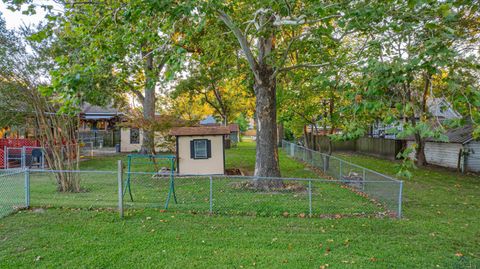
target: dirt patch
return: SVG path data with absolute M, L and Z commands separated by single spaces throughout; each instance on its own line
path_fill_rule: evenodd
M 283 182 L 282 187 L 278 187 L 270 188 L 268 191 L 263 189 L 259 189 L 257 185 L 255 185 L 255 182 L 251 180 L 247 181 L 237 182 L 231 184 L 232 188 L 239 190 L 246 190 L 259 192 L 270 192 L 268 193 L 276 192 L 278 193 L 283 192 L 306 192 L 307 189 L 305 185 L 299 182 Z
M 235 175 L 239 175 L 244 176 L 244 174 L 240 169 L 236 168 L 232 168 L 230 169 L 225 169 L 225 175 L 230 175 L 228 176 Z

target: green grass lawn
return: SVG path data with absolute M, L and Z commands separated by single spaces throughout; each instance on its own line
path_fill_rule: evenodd
M 300 218 L 295 213 L 286 217 L 276 214 L 265 216 L 215 215 L 199 214 L 199 208 L 188 213 L 180 207 L 165 212 L 157 208 L 131 208 L 123 221 L 112 211 L 96 209 L 97 205 L 115 193 L 99 197 L 89 210 L 84 208 L 89 199 L 61 197 L 49 183 L 36 185 L 42 195 L 35 197 L 33 193 L 34 187 L 32 178 L 32 203 L 51 201 L 53 206 L 72 203 L 68 208 L 57 208 L 21 211 L 0 220 L 0 268 L 51 267 L 82 268 L 156 268 L 160 267 L 193 268 L 320 268 L 435 268 L 463 268 L 454 265 L 473 263 L 480 267 L 480 184 L 478 176 L 462 176 L 455 173 L 437 169 L 420 169 L 415 171 L 412 179 L 405 180 L 404 219 L 352 218 L 327 219 L 313 218 Z M 247 171 L 254 171 L 254 144 L 242 143 L 239 147 L 227 151 L 227 167 L 237 167 Z M 190 181 L 178 187 L 179 199 L 190 198 L 178 206 L 196 206 L 204 209 L 209 204 L 205 199 L 206 189 L 199 189 L 198 181 Z M 363 156 L 344 155 L 348 160 L 392 176 L 395 172 L 395 163 Z M 281 154 L 280 159 L 283 177 L 318 177 L 297 162 Z M 266 208 L 281 213 L 283 208 L 290 206 L 292 213 L 304 212 L 309 208 L 296 206 L 305 200 L 303 194 L 282 194 L 282 209 Z M 134 197 L 151 201 L 158 193 L 151 178 L 143 180 L 144 185 L 137 183 Z M 113 170 L 116 166 L 116 158 L 106 158 L 82 163 L 82 169 L 94 169 Z M 249 201 L 243 192 L 234 196 L 240 203 L 224 210 L 233 210 L 262 202 L 258 200 Z M 83 182 L 95 182 L 83 196 L 101 192 L 93 191 L 96 186 L 102 188 L 111 183 L 101 184 L 97 181 L 106 177 L 93 174 Z M 346 209 L 344 202 L 348 199 L 360 199 L 353 204 L 361 204 L 361 198 L 345 191 L 337 192 L 339 208 Z M 321 204 L 335 206 L 331 197 L 322 201 L 324 193 L 317 193 L 317 205 L 322 211 Z M 228 199 L 231 195 L 217 196 L 216 199 Z M 225 187 L 222 182 L 218 182 L 219 189 Z M 72 208 L 76 204 L 83 209 Z M 42 178 L 46 182 L 52 179 Z
M 32 207 L 97 208 L 114 208 L 118 205 L 117 184 L 117 174 L 114 172 L 118 157 L 104 157 L 99 159 L 83 162 L 82 167 L 86 172 L 80 174 L 83 191 L 79 193 L 59 193 L 56 189 L 55 177 L 52 173 L 34 172 L 30 173 L 31 189 L 31 203 Z M 299 187 L 300 191 L 265 192 L 239 188 L 239 184 L 245 183 L 247 179 L 240 177 L 234 178 L 214 177 L 212 182 L 213 198 L 213 213 L 225 215 L 239 215 L 280 216 L 285 214 L 298 215 L 309 215 L 308 181 L 302 181 L 284 180 L 284 183 Z M 355 214 L 374 215 L 387 210 L 383 207 L 373 204 L 370 200 L 342 187 L 334 182 L 327 182 L 317 179 L 311 181 L 312 191 L 312 216 L 332 216 L 336 214 L 349 215 Z M 130 174 L 126 173 L 124 177 L 130 177 L 133 201 L 131 201 L 129 195 L 125 196 L 126 208 L 163 208 L 165 204 L 169 187 L 169 177 L 155 177 L 151 174 Z M 179 203 L 170 203 L 169 209 L 178 212 L 186 212 L 209 213 L 209 194 L 210 186 L 209 177 L 176 177 L 175 181 L 176 195 Z M 253 172 L 255 145 L 251 143 L 242 143 L 237 147 L 228 151 L 228 161 L 227 166 L 240 168 L 248 174 Z M 288 158 L 284 154 L 280 153 L 282 167 L 285 172 L 286 177 L 318 178 L 318 176 L 307 169 L 301 164 Z M 154 165 L 149 163 L 148 159 L 137 159 L 130 170 L 138 172 L 155 172 Z M 168 161 L 157 160 L 157 167 L 170 166 Z M 89 172 L 92 170 L 104 170 L 104 173 Z

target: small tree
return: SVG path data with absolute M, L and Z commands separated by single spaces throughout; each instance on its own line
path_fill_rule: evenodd
M 5 30 L 5 21 L 0 16 L 0 92 L 8 92 L 16 95 L 17 106 L 3 106 L 2 114 L 18 113 L 14 109 L 21 109 L 21 113 L 34 120 L 38 137 L 46 152 L 45 157 L 50 168 L 59 172 L 55 173 L 59 192 L 80 192 L 80 181 L 78 173 L 71 173 L 66 170 L 79 170 L 79 147 L 77 143 L 77 135 L 78 119 L 75 114 L 70 115 L 59 109 L 56 96 L 48 95 L 48 91 L 39 79 L 44 73 L 48 56 L 44 51 L 37 51 L 33 45 L 33 54 L 27 53 L 21 39 L 12 31 Z M 46 90 L 47 97 L 41 93 L 41 89 Z M 24 105 L 20 107 L 17 101 L 21 101 Z

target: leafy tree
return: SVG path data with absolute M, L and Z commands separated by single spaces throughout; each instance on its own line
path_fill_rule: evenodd
M 16 55 L 22 52 L 20 44 L 22 43 L 21 39 L 16 35 L 14 31 L 10 31 L 6 27 L 5 21 L 0 12 L 0 65 L 2 69 L 0 73 L 0 112 L 0 123 L 2 127 L 14 128 L 24 126 L 32 110 L 23 93 L 18 84 L 9 79 L 15 74 L 15 68 L 16 64 L 10 55 Z
M 202 102 L 211 107 L 224 125 L 230 124 L 240 112 L 246 112 L 250 115 L 253 108 L 251 98 L 253 94 L 249 87 L 250 78 L 244 74 L 247 73 L 246 61 L 238 56 L 238 50 L 236 47 L 235 40 L 227 39 L 220 42 L 218 39 L 224 32 L 221 22 L 203 17 L 203 21 L 195 31 L 186 37 L 185 45 L 193 52 L 189 55 L 188 64 L 188 77 L 179 81 L 173 94 L 177 96 L 181 94 L 188 94 L 200 96 Z
M 434 118 L 428 108 L 429 100 L 444 96 L 446 92 L 440 92 L 434 80 L 444 80 L 442 73 L 462 57 L 461 53 L 455 48 L 455 42 L 462 42 L 466 35 L 459 29 L 465 9 L 469 9 L 469 3 L 462 1 L 429 1 L 425 2 L 413 1 L 406 3 L 402 1 L 397 1 L 392 3 L 384 18 L 372 26 L 371 34 L 375 36 L 375 43 L 371 46 L 368 66 L 364 71 L 367 89 L 364 93 L 371 102 L 364 107 L 370 114 L 372 106 L 378 109 L 386 123 L 396 122 L 402 124 L 403 130 L 399 136 L 413 136 L 416 144 L 416 164 L 421 166 L 427 164 L 424 151 L 426 138 L 431 137 L 445 139 L 442 135 L 445 129 L 438 119 Z
M 228 28 L 234 35 L 248 63 L 250 73 L 254 79 L 254 91 L 256 99 L 256 115 L 257 137 L 255 175 L 260 176 L 279 176 L 277 141 L 277 111 L 276 107 L 277 79 L 279 74 L 301 68 L 319 68 L 330 64 L 322 59 L 316 59 L 311 56 L 310 52 L 324 49 L 322 40 L 332 39 L 339 43 L 350 32 L 344 31 L 350 20 L 349 11 L 361 7 L 354 3 L 319 3 L 315 1 L 265 1 L 246 1 L 221 4 L 214 6 L 215 14 Z M 246 26 L 244 32 L 240 28 L 241 24 Z M 297 56 L 292 59 L 291 55 Z
M 240 113 L 234 121 L 235 123 L 239 125 L 239 129 L 241 132 L 245 132 L 248 128 L 248 121 L 246 115 L 244 113 Z
M 93 104 L 101 105 L 111 102 L 112 96 L 121 96 L 126 93 L 132 94 L 142 103 L 144 119 L 154 122 L 156 98 L 156 92 L 174 77 L 175 73 L 180 67 L 185 54 L 185 49 L 181 47 L 182 35 L 178 30 L 191 13 L 191 7 L 188 2 L 180 2 L 171 0 L 159 1 L 147 1 L 133 0 L 131 1 L 64 2 L 64 14 L 48 17 L 51 21 L 47 27 L 31 37 L 39 42 L 47 37 L 54 37 L 56 68 L 51 71 L 52 79 L 51 91 L 63 96 L 65 99 L 80 102 L 86 101 Z M 144 130 L 141 152 L 148 153 L 154 152 L 153 130 Z M 26 0 L 22 1 L 9 1 L 14 4 L 34 2 Z

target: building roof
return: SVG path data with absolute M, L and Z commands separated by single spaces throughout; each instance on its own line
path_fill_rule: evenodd
M 227 127 L 229 128 L 230 132 L 238 132 L 240 131 L 239 126 L 238 124 L 229 124 Z
M 461 127 L 453 129 L 448 130 L 445 134 L 448 138 L 448 142 L 446 143 L 456 143 L 465 144 L 473 140 L 473 133 L 474 127 L 471 125 L 466 125 Z M 438 140 L 434 138 L 427 138 L 426 141 L 431 142 L 444 142 Z M 406 140 L 414 140 L 414 136 L 409 136 L 411 137 L 406 138 Z
M 81 109 L 81 113 L 88 114 L 113 115 L 123 114 L 119 111 L 119 110 L 111 106 L 102 107 L 94 105 L 92 105 L 88 103 L 84 103 Z
M 246 130 L 244 133 L 245 136 L 256 136 L 256 130 L 254 129 L 248 129 L 250 130 Z
M 208 127 L 204 126 L 202 127 L 180 127 L 172 128 L 170 132 L 170 135 L 177 136 L 186 136 L 205 135 L 221 135 L 230 134 L 230 131 L 228 127 L 220 126 L 214 126 Z
M 200 125 L 214 125 L 218 124 L 216 119 L 212 116 L 207 116 L 206 118 L 200 121 Z
M 461 118 L 461 115 L 453 109 L 452 105 L 444 98 L 428 98 L 427 101 L 427 105 L 429 112 L 433 115 L 431 116 L 439 118 L 442 119 L 456 119 Z

